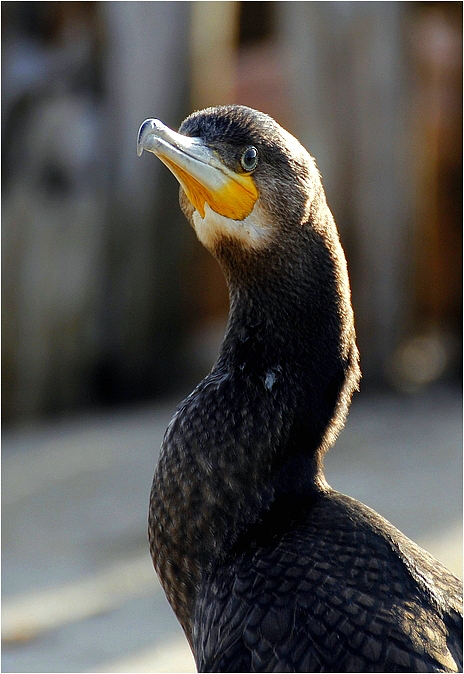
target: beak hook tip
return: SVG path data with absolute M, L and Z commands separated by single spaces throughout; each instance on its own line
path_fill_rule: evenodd
M 153 129 L 156 125 L 156 120 L 150 119 L 146 119 L 141 125 L 138 132 L 137 137 L 137 156 L 141 156 L 143 152 L 144 148 L 144 142 L 147 136 Z

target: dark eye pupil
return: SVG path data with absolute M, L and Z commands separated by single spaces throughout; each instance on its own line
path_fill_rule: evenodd
M 255 147 L 250 147 L 246 149 L 241 158 L 241 163 L 243 168 L 248 171 L 252 170 L 256 167 L 258 159 L 258 153 Z

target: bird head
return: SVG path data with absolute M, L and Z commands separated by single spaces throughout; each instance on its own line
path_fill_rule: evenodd
M 137 146 L 139 155 L 145 150 L 154 153 L 169 168 L 179 181 L 181 206 L 201 242 L 218 258 L 227 243 L 238 244 L 242 250 L 250 252 L 272 248 L 283 237 L 288 242 L 308 219 L 316 197 L 325 201 L 319 174 L 313 159 L 297 140 L 268 115 L 244 106 L 231 105 L 214 107 L 195 112 L 183 121 L 177 133 L 155 119 L 147 119 L 140 127 Z

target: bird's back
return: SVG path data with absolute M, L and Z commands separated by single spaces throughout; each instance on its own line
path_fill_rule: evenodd
M 413 672 L 462 671 L 462 583 L 439 563 L 373 511 L 349 497 L 331 491 L 317 497 L 309 508 L 298 502 L 286 507 L 294 510 L 293 525 L 281 527 L 275 511 L 257 530 L 258 537 L 248 536 L 237 546 L 231 556 L 205 580 L 201 589 L 194 624 L 194 647 L 199 671 L 222 672 Z

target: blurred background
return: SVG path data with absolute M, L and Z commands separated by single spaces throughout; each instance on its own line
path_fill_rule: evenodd
M 374 507 L 461 574 L 462 178 L 462 2 L 191 2 L 2 2 L 2 325 L 3 501 L 3 671 L 194 671 L 185 642 L 150 569 L 145 534 L 148 493 L 161 437 L 176 403 L 212 366 L 222 337 L 228 310 L 227 290 L 217 263 L 198 243 L 178 208 L 178 182 L 152 155 L 136 156 L 136 131 L 146 117 L 158 117 L 174 129 L 191 110 L 217 104 L 240 103 L 263 110 L 296 135 L 316 158 L 348 259 L 364 379 L 345 430 L 327 459 L 329 483 Z

